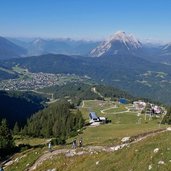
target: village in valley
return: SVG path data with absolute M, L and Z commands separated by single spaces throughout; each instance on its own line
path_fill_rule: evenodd
M 0 90 L 7 90 L 5 91 L 12 90 L 12 91 L 19 90 L 35 90 L 58 85 L 63 85 L 69 82 L 75 82 L 79 81 L 81 82 L 87 80 L 89 80 L 89 78 L 85 76 L 78 76 L 74 74 L 59 74 L 45 73 L 41 72 L 37 73 L 30 72 L 26 69 L 25 69 L 17 66 L 12 69 L 19 74 L 19 78 L 13 79 L 9 79 L 0 81 Z

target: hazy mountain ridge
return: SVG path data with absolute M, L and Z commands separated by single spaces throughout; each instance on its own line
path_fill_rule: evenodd
M 27 49 L 27 56 L 34 56 L 46 54 L 50 53 L 57 54 L 76 55 L 88 55 L 91 50 L 96 47 L 99 43 L 99 41 L 78 40 L 75 40 L 67 38 L 48 39 L 44 38 L 32 38 L 32 39 L 8 38 L 10 40 L 18 45 L 23 47 L 23 48 Z
M 6 39 L 2 37 L 0 37 L 0 59 L 14 58 L 24 56 L 26 54 L 26 50 L 23 48 L 17 45 Z
M 115 54 L 122 55 L 131 55 L 138 56 L 149 61 L 170 64 L 171 62 L 171 43 L 164 43 L 156 42 L 156 43 L 151 40 L 141 41 L 136 38 L 132 34 L 128 34 L 121 31 L 119 31 L 114 34 L 104 41 L 95 41 L 79 40 L 75 40 L 67 38 L 62 39 L 58 38 L 59 39 L 29 38 L 8 38 L 11 44 L 16 45 L 24 50 L 24 54 L 15 55 L 11 56 L 7 56 L 8 58 L 25 56 L 37 56 L 51 53 L 54 54 L 77 55 L 84 56 L 98 57 L 105 56 L 117 55 Z M 12 48 L 8 47 L 10 48 L 6 48 L 6 53 L 10 53 Z M 0 48 L 3 49 L 3 47 L 0 43 Z M 14 49 L 18 52 L 17 48 Z M 0 54 L 3 56 L 2 51 Z

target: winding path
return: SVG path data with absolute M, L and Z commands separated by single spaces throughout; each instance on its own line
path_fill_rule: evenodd
M 64 154 L 67 157 L 72 157 L 77 155 L 77 156 L 85 154 L 90 154 L 104 151 L 105 152 L 114 152 L 119 150 L 130 145 L 131 144 L 139 142 L 145 139 L 145 138 L 154 136 L 160 133 L 166 132 L 168 130 L 166 129 L 157 129 L 159 130 L 149 132 L 142 134 L 136 135 L 138 136 L 131 137 L 129 142 L 127 142 L 114 146 L 110 147 L 104 146 L 89 146 L 82 148 L 77 152 L 76 149 L 62 149 L 56 150 L 50 153 L 51 152 L 48 152 L 44 154 L 40 157 L 37 160 L 31 167 L 26 170 L 28 171 L 33 171 L 45 161 L 54 156 L 56 156 L 60 154 Z
M 96 87 L 93 87 L 91 90 L 96 94 L 100 96 L 98 97 L 104 98 L 104 97 L 101 93 L 96 90 Z

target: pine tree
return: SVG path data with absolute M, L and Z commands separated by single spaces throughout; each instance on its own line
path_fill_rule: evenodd
M 0 154 L 2 154 L 2 155 L 10 153 L 12 148 L 14 147 L 14 143 L 12 135 L 9 128 L 8 129 L 8 125 L 6 119 L 3 119 L 0 124 Z
M 164 117 L 162 121 L 162 124 L 168 123 L 166 124 L 171 124 L 171 105 L 169 108 L 168 106 L 167 113 Z
M 14 135 L 18 135 L 20 131 L 20 129 L 18 123 L 19 122 L 16 122 L 13 129 L 13 133 Z

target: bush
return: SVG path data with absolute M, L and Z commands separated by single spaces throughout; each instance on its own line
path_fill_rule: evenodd
M 52 145 L 62 145 L 66 144 L 66 142 L 65 138 L 63 138 L 57 137 L 59 138 L 55 138 L 51 140 Z
M 18 147 L 20 152 L 22 152 L 31 148 L 32 147 L 28 144 L 19 144 L 19 146 Z

